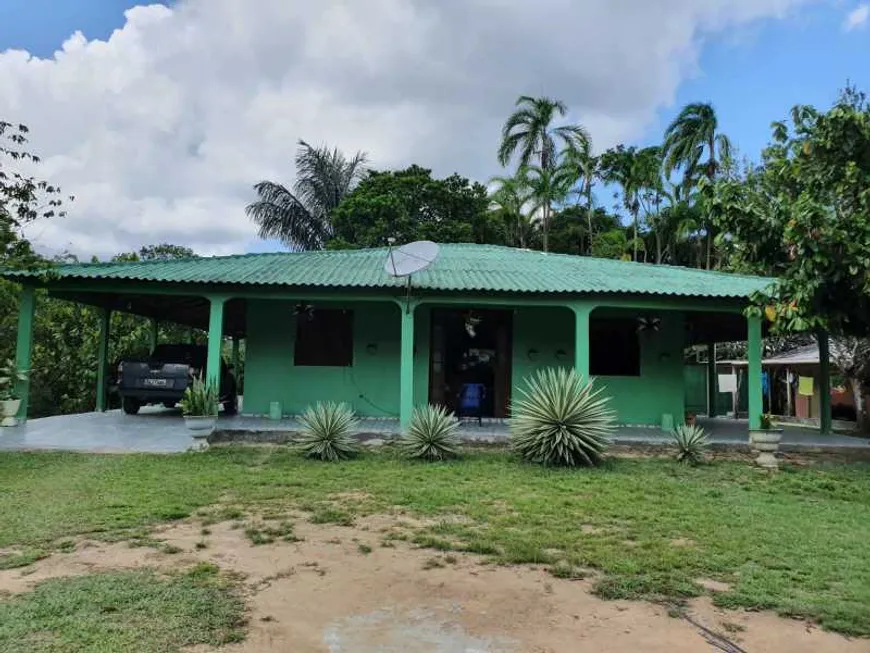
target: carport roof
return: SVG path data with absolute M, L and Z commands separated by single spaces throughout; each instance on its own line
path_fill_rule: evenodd
M 444 244 L 435 263 L 412 278 L 415 289 L 438 291 L 471 291 L 549 294 L 587 293 L 641 294 L 716 298 L 745 298 L 772 285 L 774 279 L 662 265 L 656 265 L 560 254 L 489 245 L 461 244 Z M 383 269 L 387 248 L 273 253 L 151 261 L 65 264 L 51 269 L 48 285 L 54 280 L 106 280 L 162 283 L 381 289 L 402 287 L 405 281 L 389 277 Z M 44 277 L 44 272 L 4 270 L 2 276 L 13 281 Z

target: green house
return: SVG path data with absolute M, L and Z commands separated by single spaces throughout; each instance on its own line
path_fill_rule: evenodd
M 289 416 L 318 400 L 348 401 L 361 416 L 394 417 L 406 424 L 415 405 L 431 402 L 456 407 L 459 393 L 470 383 L 480 390 L 483 417 L 508 417 L 511 401 L 527 376 L 550 366 L 574 366 L 582 375 L 591 375 L 611 396 L 621 425 L 666 425 L 682 422 L 685 411 L 683 352 L 688 345 L 748 339 L 750 374 L 750 422 L 757 425 L 761 410 L 760 366 L 762 319 L 743 316 L 750 294 L 769 285 L 769 279 L 674 267 L 580 257 L 485 245 L 445 244 L 433 265 L 407 279 L 392 278 L 383 270 L 387 249 L 262 254 L 161 261 L 62 265 L 48 275 L 6 271 L 3 276 L 23 284 L 17 352 L 18 366 L 29 369 L 35 287 L 46 288 L 52 296 L 102 308 L 100 388 L 105 387 L 109 311 L 122 311 L 209 331 L 209 375 L 216 374 L 223 338 L 245 339 L 244 414 L 268 414 L 274 404 Z M 99 393 L 97 410 L 105 408 L 104 392 Z

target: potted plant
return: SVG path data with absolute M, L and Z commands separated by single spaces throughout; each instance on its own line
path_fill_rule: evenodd
M 12 427 L 18 425 L 17 415 L 20 408 L 21 400 L 16 387 L 18 381 L 26 381 L 28 377 L 28 372 L 18 369 L 14 361 L 9 358 L 0 369 L 0 412 L 2 412 L 2 421 L 0 421 L 0 426 L 7 427 Z
M 760 466 L 767 469 L 777 469 L 778 463 L 775 454 L 778 450 L 779 445 L 782 435 L 782 428 L 774 428 L 772 416 L 768 414 L 762 414 L 760 421 L 760 425 L 758 429 L 750 429 L 750 440 L 753 447 L 759 454 L 755 462 Z
M 190 429 L 195 442 L 194 449 L 199 450 L 204 450 L 208 448 L 208 436 L 214 431 L 217 421 L 219 403 L 217 390 L 213 385 L 206 383 L 199 377 L 192 380 L 191 384 L 187 387 L 180 403 L 186 426 Z

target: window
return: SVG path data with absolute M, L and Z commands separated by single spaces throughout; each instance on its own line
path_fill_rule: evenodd
M 315 309 L 309 313 L 302 312 L 298 314 L 294 356 L 294 365 L 299 366 L 322 366 L 349 367 L 353 365 L 353 312 L 348 310 Z
M 640 347 L 636 319 L 604 319 L 598 320 L 592 319 L 590 323 L 590 374 L 594 376 L 640 376 Z

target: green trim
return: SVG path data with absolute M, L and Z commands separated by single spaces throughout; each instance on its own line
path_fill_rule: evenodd
M 818 334 L 817 338 L 819 350 L 820 372 L 819 376 L 820 408 L 820 434 L 831 434 L 832 428 L 831 395 L 830 356 L 828 334 L 823 331 Z
M 403 430 L 409 425 L 414 405 L 414 317 L 416 306 L 412 303 L 405 308 L 401 306 L 400 367 L 400 396 L 399 409 L 400 423 Z
M 223 333 L 224 305 L 227 300 L 225 296 L 215 296 L 209 298 L 210 303 L 206 382 L 218 389 L 220 384 L 221 352 Z
M 762 373 L 762 358 L 763 350 L 761 317 L 753 316 L 747 318 L 748 335 L 747 340 L 747 358 L 748 362 L 747 373 L 748 378 L 747 382 L 748 400 L 749 424 L 750 430 L 759 429 L 761 425 L 761 418 L 763 410 Z
M 99 322 L 97 374 L 96 401 L 95 410 L 98 412 L 105 412 L 108 406 L 107 401 L 108 350 L 109 344 L 111 311 L 103 309 L 99 310 Z
M 589 332 L 590 316 L 596 306 L 592 304 L 573 304 L 571 307 L 575 316 L 575 327 L 574 331 L 575 347 L 575 360 L 574 364 L 576 372 L 584 379 L 588 379 L 590 374 L 590 336 Z
M 26 420 L 29 402 L 31 359 L 33 336 L 33 329 L 36 299 L 34 286 L 22 286 L 19 301 L 19 310 L 15 360 L 17 369 L 29 371 L 25 380 L 16 380 L 16 390 L 21 400 L 18 415 L 19 420 Z
M 707 343 L 707 350 L 706 380 L 707 408 L 707 417 L 715 417 L 717 412 L 716 404 L 718 395 L 717 390 L 716 344 L 717 343 Z

